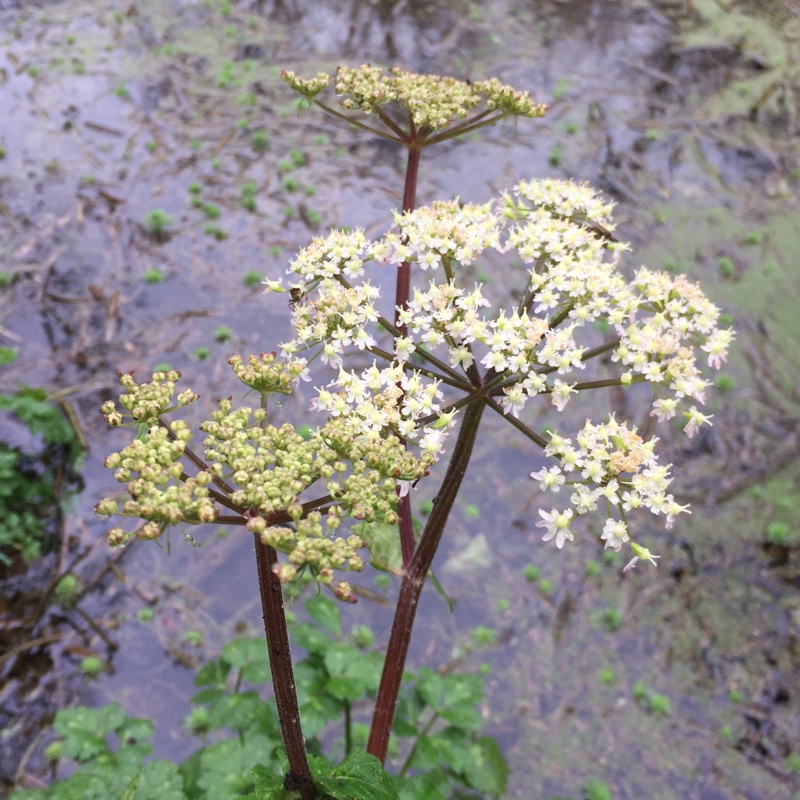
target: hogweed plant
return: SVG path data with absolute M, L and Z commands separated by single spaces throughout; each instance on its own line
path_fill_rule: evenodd
M 235 374 L 260 400 L 256 409 L 224 400 L 201 427 L 204 454 L 189 446 L 193 433 L 175 414 L 198 397 L 188 389 L 175 396 L 178 372 L 158 373 L 146 384 L 121 374 L 125 395 L 101 408 L 109 424 L 136 423 L 141 437 L 106 461 L 131 496 L 124 504 L 108 498 L 97 506 L 99 515 L 124 515 L 144 522 L 131 532 L 115 527 L 108 536 L 112 544 L 160 537 L 171 526 L 210 523 L 245 526 L 254 536 L 270 664 L 289 772 L 276 781 L 309 800 L 333 790 L 310 770 L 295 689 L 280 585 L 309 574 L 343 601 L 355 601 L 350 585 L 336 574 L 363 568 L 379 531 L 394 530 L 402 546 L 401 585 L 367 746 L 356 770 L 385 760 L 418 601 L 466 470 L 485 410 L 500 415 L 553 463 L 532 473 L 532 488 L 554 493 L 553 506 L 539 510 L 542 539 L 560 548 L 574 541 L 574 521 L 593 512 L 605 518 L 600 538 L 608 549 L 630 551 L 629 567 L 659 558 L 634 538 L 633 518 L 643 511 L 662 518 L 669 529 L 678 515 L 689 511 L 670 494 L 671 465 L 658 462 L 655 438 L 645 438 L 624 420 L 588 421 L 570 436 L 554 430 L 542 436 L 524 421 L 532 406 L 550 404 L 561 411 L 590 389 L 651 384 L 654 423 L 683 416 L 688 437 L 711 419 L 700 411 L 709 382 L 700 375 L 700 360 L 717 369 L 724 360 L 733 332 L 718 328 L 719 312 L 694 282 L 641 267 L 629 281 L 619 269 L 627 245 L 615 239 L 610 204 L 586 185 L 560 180 L 526 180 L 481 206 L 449 200 L 418 208 L 415 201 L 420 156 L 425 148 L 493 124 L 543 116 L 547 107 L 496 80 L 469 82 L 364 66 L 306 80 L 286 71 L 282 79 L 312 105 L 355 127 L 404 146 L 409 152 L 402 207 L 385 237 L 370 241 L 362 231 L 334 231 L 311 242 L 291 263 L 285 280 L 266 280 L 268 292 L 288 293 L 293 337 L 276 352 L 229 359 Z M 479 283 L 470 286 L 464 275 L 492 251 L 513 254 L 525 267 L 517 303 L 497 308 Z M 316 389 L 311 405 L 322 421 L 308 436 L 274 420 L 273 395 L 287 395 L 313 372 Z M 418 542 L 412 527 L 412 493 L 441 457 L 447 469 Z M 394 284 L 394 316 L 389 319 L 379 311 L 388 281 Z M 318 99 L 331 84 L 343 110 Z M 601 343 L 597 330 L 611 332 Z

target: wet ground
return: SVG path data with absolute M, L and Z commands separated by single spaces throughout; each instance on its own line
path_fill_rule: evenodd
M 800 186 L 800 19 L 789 2 L 635 2 L 469 3 L 53 2 L 30 5 L 0 0 L 0 273 L 0 345 L 19 348 L 19 359 L 0 371 L 0 390 L 43 385 L 67 404 L 90 448 L 82 469 L 85 486 L 60 522 L 62 545 L 26 573 L 6 574 L 3 581 L 2 780 L 45 778 L 42 727 L 63 704 L 119 699 L 131 715 L 157 717 L 159 754 L 182 758 L 191 746 L 181 731 L 194 666 L 238 629 L 259 620 L 249 541 L 208 531 L 199 550 L 174 540 L 171 556 L 152 545 L 109 553 L 90 509 L 115 487 L 101 461 L 126 440 L 123 432 L 107 430 L 96 408 L 115 391 L 115 370 L 146 372 L 165 363 L 181 370 L 206 399 L 235 393 L 224 357 L 268 348 L 286 336 L 287 308 L 263 296 L 248 274 L 278 276 L 290 255 L 321 229 L 350 224 L 378 234 L 401 201 L 403 154 L 299 108 L 276 76 L 285 67 L 306 75 L 367 61 L 465 77 L 496 76 L 553 104 L 548 118 L 441 147 L 424 158 L 419 201 L 456 195 L 475 202 L 521 178 L 550 175 L 588 180 L 618 202 L 619 232 L 635 246 L 631 264 L 688 272 L 731 314 L 739 333 L 734 355 L 710 402 L 716 426 L 701 441 L 665 436 L 694 515 L 668 535 L 658 527 L 646 532 L 663 556 L 659 571 L 625 577 L 589 542 L 559 553 L 539 542 L 533 524 L 539 501 L 527 477 L 537 460 L 500 420 L 488 420 L 437 568 L 457 607 L 451 617 L 433 591 L 427 596 L 415 638 L 414 664 L 442 664 L 459 653 L 477 620 L 504 632 L 503 644 L 485 657 L 493 666 L 486 715 L 512 766 L 510 797 L 578 796 L 588 778 L 605 779 L 616 797 L 782 800 L 800 793 L 800 597 L 798 485 L 800 230 L 797 196 Z M 41 591 L 71 568 L 86 588 L 76 607 L 66 610 Z M 352 612 L 353 623 L 388 624 L 388 611 L 364 601 Z M 77 666 L 87 654 L 100 657 L 106 669 L 98 681 L 80 677 Z M 637 403 L 612 395 L 595 401 L 640 419 Z M 495 270 L 487 276 L 498 295 L 511 291 L 512 275 Z M 169 214 L 162 236 L 153 236 L 153 210 Z M 531 563 L 547 582 L 526 582 L 520 566 Z M 302 414 L 303 397 L 287 404 L 285 414 Z

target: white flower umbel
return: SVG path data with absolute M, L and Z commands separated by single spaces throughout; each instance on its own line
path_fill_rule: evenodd
M 734 333 L 718 329 L 719 311 L 689 279 L 641 268 L 627 281 L 618 265 L 628 246 L 615 240 L 610 204 L 588 186 L 565 180 L 519 182 L 500 202 L 472 205 L 449 201 L 395 215 L 394 228 L 377 242 L 369 242 L 361 231 L 333 233 L 315 240 L 291 263 L 293 340 L 283 345 L 285 355 L 330 364 L 339 374 L 319 392 L 312 405 L 334 417 L 353 417 L 369 437 L 389 430 L 420 448 L 428 460 L 439 457 L 459 406 L 444 397 L 445 384 L 466 389 L 481 374 L 493 401 L 510 418 L 521 418 L 535 396 L 544 395 L 559 412 L 592 386 L 650 382 L 656 395 L 651 414 L 662 423 L 681 413 L 688 419 L 684 432 L 690 437 L 712 417 L 699 412 L 708 384 L 697 367 L 698 348 L 712 368 L 722 365 Z M 553 433 L 545 452 L 558 460 L 558 467 L 532 474 L 545 491 L 571 483 L 570 509 L 543 515 L 546 536 L 560 547 L 570 538 L 569 521 L 602 505 L 610 514 L 601 539 L 615 551 L 630 540 L 626 513 L 641 508 L 665 519 L 668 528 L 686 509 L 669 494 L 669 466 L 660 466 L 654 456 L 655 438 L 644 442 L 634 429 L 613 419 L 601 424 L 587 422 L 574 441 Z M 414 286 L 407 306 L 398 310 L 397 324 L 406 331 L 389 346 L 378 322 L 379 290 L 364 278 L 369 261 L 394 267 L 408 260 L 427 276 L 424 284 Z M 493 308 L 480 285 L 467 286 L 463 271 L 491 248 L 501 253 L 513 250 L 526 267 L 525 282 L 512 309 Z M 611 374 L 598 381 L 583 377 L 599 351 L 611 355 Z M 386 360 L 359 371 L 347 370 L 347 358 L 366 349 Z M 596 329 L 601 322 L 616 337 L 598 350 Z M 433 369 L 416 368 L 418 356 Z

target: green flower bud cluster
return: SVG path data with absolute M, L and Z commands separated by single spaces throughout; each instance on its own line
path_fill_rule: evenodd
M 335 569 L 362 571 L 364 562 L 356 552 L 367 544 L 358 536 L 352 534 L 345 539 L 340 537 L 332 539 L 327 536 L 322 523 L 322 513 L 315 511 L 297 523 L 296 529 L 282 526 L 268 527 L 263 518 L 253 518 L 248 524 L 248 528 L 258 534 L 263 543 L 289 555 L 289 564 L 276 564 L 274 570 L 282 582 L 286 583 L 294 579 L 300 570 L 308 568 L 317 580 L 329 587 L 333 581 Z M 331 515 L 328 516 L 328 528 L 329 532 Z
M 327 87 L 331 80 L 329 75 L 321 72 L 313 78 L 309 79 L 301 79 L 292 71 L 283 70 L 280 75 L 281 79 L 297 92 L 307 98 L 313 98 Z
M 119 382 L 127 392 L 119 396 L 119 403 L 135 423 L 144 424 L 158 420 L 162 415 L 176 408 L 185 406 L 197 400 L 200 396 L 188 389 L 178 396 L 176 405 L 170 406 L 174 394 L 176 381 L 180 378 L 180 373 L 174 370 L 167 372 L 155 372 L 151 382 L 140 385 L 136 383 L 132 373 L 118 373 Z M 110 426 L 117 426 L 123 423 L 125 415 L 117 409 L 114 401 L 108 401 L 101 406 L 100 411 Z
M 355 552 L 365 544 L 359 536 L 333 537 L 347 517 L 372 522 L 397 523 L 397 488 L 423 477 L 434 458 L 430 454 L 420 459 L 407 451 L 399 438 L 366 428 L 359 418 L 348 416 L 334 417 L 306 440 L 289 424 L 269 425 L 265 408 L 234 407 L 230 398 L 220 400 L 210 420 L 203 422 L 206 467 L 190 478 L 183 462 L 192 434 L 183 420 L 173 420 L 168 426 L 158 417 L 170 409 L 178 373 L 156 373 L 152 382 L 138 386 L 130 374 L 119 376 L 126 391 L 119 402 L 135 420 L 159 420 L 123 450 L 108 457 L 105 464 L 127 488 L 129 500 L 103 499 L 94 509 L 101 518 L 117 515 L 139 518 L 146 523 L 131 533 L 116 527 L 108 535 L 111 545 L 123 545 L 132 538 L 157 539 L 169 525 L 213 523 L 221 513 L 210 484 L 220 478 L 232 486 L 226 505 L 241 514 L 249 529 L 289 557 L 289 563 L 279 567 L 281 579 L 288 580 L 306 566 L 321 583 L 331 585 L 335 569 L 361 570 L 364 562 Z M 273 353 L 250 357 L 247 362 L 237 355 L 229 360 L 238 378 L 265 397 L 271 391 L 287 393 L 306 368 L 304 359 L 280 363 Z M 300 495 L 319 480 L 321 490 L 314 504 L 304 506 Z M 101 409 L 111 425 L 120 424 L 122 416 L 111 402 Z M 349 587 L 344 582 L 333 590 L 342 599 L 352 599 Z M 275 517 L 294 520 L 297 528 L 274 526 Z M 198 397 L 193 392 L 185 392 L 178 397 L 179 406 Z M 217 491 L 226 492 L 226 483 L 217 481 Z
M 275 393 L 290 394 L 296 381 L 307 369 L 305 360 L 300 359 L 285 363 L 276 360 L 276 352 L 263 353 L 259 356 L 250 355 L 246 364 L 240 355 L 233 355 L 228 361 L 237 377 L 247 386 L 261 393 Z
M 328 469 L 343 473 L 344 459 L 349 460 L 351 473 L 342 481 L 334 480 L 333 472 L 324 475 L 328 480 L 328 492 L 348 510 L 348 515 L 360 520 L 393 524 L 398 521 L 396 488 L 398 481 L 412 482 L 424 476 L 434 457 L 429 454 L 419 458 L 407 451 L 399 438 L 390 434 L 383 437 L 364 437 L 362 423 L 357 417 L 343 416 L 331 419 L 319 432 L 316 437 L 331 465 Z
M 121 508 L 116 500 L 106 498 L 96 505 L 95 511 L 98 516 L 105 517 L 117 514 L 146 520 L 147 524 L 130 535 L 117 528 L 109 533 L 109 541 L 115 545 L 123 544 L 132 536 L 149 539 L 158 538 L 165 526 L 184 522 L 198 524 L 214 521 L 219 513 L 214 501 L 209 495 L 208 486 L 214 478 L 210 471 L 201 471 L 194 477 L 184 478 L 181 460 L 191 433 L 182 421 L 176 419 L 170 426 L 175 438 L 171 437 L 167 428 L 161 425 L 152 427 L 142 439 L 136 439 L 119 453 L 113 453 L 106 459 L 105 466 L 114 470 L 115 480 L 126 484 L 130 497 Z
M 342 98 L 341 103 L 348 110 L 359 109 L 368 114 L 375 112 L 379 106 L 396 102 L 407 108 L 416 127 L 433 131 L 445 128 L 457 119 L 462 119 L 484 102 L 489 111 L 498 111 L 504 116 L 542 117 L 548 106 L 533 101 L 528 92 L 519 92 L 495 79 L 473 82 L 461 81 L 448 77 L 418 74 L 394 67 L 385 75 L 380 67 L 363 65 L 355 68 L 339 66 L 334 83 L 335 92 Z M 280 76 L 292 88 L 307 98 L 313 98 L 329 85 L 330 77 L 322 72 L 310 80 L 302 80 L 292 72 L 285 72 Z

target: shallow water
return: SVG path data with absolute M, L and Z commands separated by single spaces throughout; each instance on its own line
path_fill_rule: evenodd
M 499 419 L 488 420 L 436 568 L 457 606 L 451 617 L 433 591 L 424 600 L 414 642 L 414 666 L 451 660 L 477 621 L 512 633 L 487 659 L 493 666 L 487 716 L 512 765 L 510 797 L 578 796 L 587 778 L 603 778 L 617 798 L 790 798 L 800 785 L 787 759 L 800 751 L 798 700 L 798 416 L 798 273 L 791 254 L 798 252 L 798 77 L 789 58 L 798 48 L 769 20 L 710 2 L 501 4 L 239 3 L 224 14 L 220 3 L 90 2 L 0 7 L 0 210 L 0 260 L 16 280 L 0 293 L 1 343 L 20 347 L 20 359 L 0 374 L 1 389 L 21 383 L 65 391 L 91 448 L 83 469 L 86 484 L 65 525 L 73 543 L 58 555 L 61 570 L 83 549 L 91 550 L 80 566 L 89 581 L 112 559 L 91 508 L 116 488 L 101 463 L 127 436 L 105 428 L 96 408 L 116 390 L 114 373 L 171 364 L 208 400 L 238 391 L 221 357 L 269 348 L 287 336 L 287 308 L 242 282 L 251 269 L 277 278 L 291 253 L 328 226 L 351 225 L 378 235 L 399 203 L 404 163 L 399 152 L 298 108 L 276 76 L 282 67 L 307 75 L 345 63 L 399 63 L 412 70 L 501 79 L 553 103 L 548 118 L 443 146 L 424 157 L 419 201 L 456 195 L 477 202 L 517 180 L 547 174 L 590 181 L 618 201 L 619 232 L 635 246 L 630 263 L 687 271 L 735 318 L 740 338 L 728 369 L 734 387 L 710 398 L 716 427 L 699 445 L 666 435 L 694 516 L 667 536 L 659 526 L 646 531 L 664 554 L 659 571 L 622 578 L 619 564 L 588 578 L 585 564 L 601 555 L 592 541 L 559 553 L 540 542 L 532 522 L 541 501 L 527 476 L 539 458 Z M 130 714 L 157 718 L 156 752 L 180 758 L 193 747 L 179 727 L 192 691 L 190 666 L 215 650 L 242 622 L 255 627 L 259 614 L 249 540 L 206 532 L 198 550 L 173 537 L 171 556 L 153 546 L 135 546 L 82 604 L 120 649 L 114 654 L 82 618 L 66 628 L 49 619 L 46 631 L 66 631 L 59 642 L 28 660 L 29 679 L 5 684 L 0 712 L 11 756 L 1 766 L 10 781 L 37 727 L 14 728 L 23 700 L 44 720 L 65 702 L 120 700 Z M 637 680 L 672 700 L 670 717 L 646 714 L 631 692 Z M 210 221 L 191 202 L 188 184 L 197 181 L 204 201 L 219 206 L 223 242 L 203 232 Z M 142 230 L 146 213 L 157 207 L 173 216 L 168 242 L 154 243 Z M 100 653 L 109 672 L 90 685 L 72 677 L 84 651 Z M 777 519 L 793 525 L 792 548 L 764 548 L 766 526 Z M 347 616 L 386 626 L 389 612 L 363 602 Z M 532 562 L 553 585 L 545 593 L 523 580 L 521 565 Z M 489 276 L 493 294 L 508 294 L 513 277 L 496 265 Z M 256 183 L 256 213 L 241 208 L 241 185 Z M 293 149 L 304 155 L 291 191 L 284 180 Z M 621 612 L 622 628 L 611 634 L 601 622 L 607 608 Z M 136 612 L 152 601 L 154 622 L 137 623 Z M 203 632 L 202 648 L 185 642 L 186 630 Z M 269 136 L 265 152 L 252 147 L 257 130 Z M 286 415 L 303 414 L 301 397 L 285 405 Z M 142 280 L 154 268 L 165 278 L 155 285 Z M 781 85 L 750 115 L 766 88 Z M 40 769 L 34 748 L 28 769 Z

